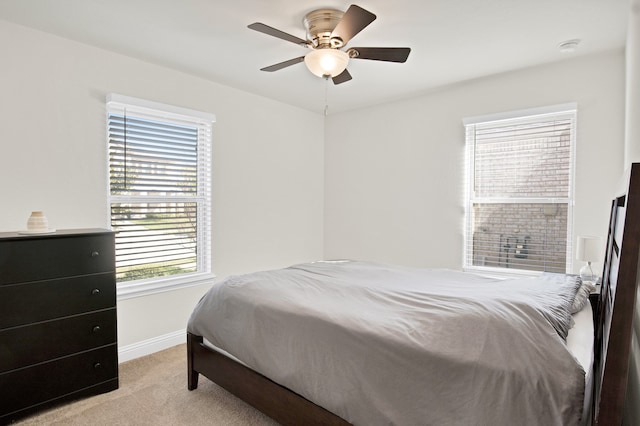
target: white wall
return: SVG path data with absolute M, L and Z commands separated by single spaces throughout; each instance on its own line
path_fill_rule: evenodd
M 466 117 L 573 102 L 578 104 L 574 235 L 606 235 L 610 202 L 621 175 L 624 153 L 624 54 L 621 50 L 570 59 L 557 63 L 503 74 L 468 82 L 403 101 L 329 116 L 325 125 L 325 257 L 367 259 L 415 266 L 460 268 L 462 264 L 464 134 L 462 119 Z M 583 265 L 575 261 L 574 272 Z
M 217 119 L 213 131 L 213 270 L 219 277 L 321 258 L 323 249 L 323 116 L 165 68 L 0 21 L 0 115 L 2 122 L 0 129 L 0 232 L 24 229 L 31 210 L 43 210 L 54 228 L 108 227 L 106 198 L 105 95 L 111 92 L 214 113 Z M 202 286 L 121 301 L 118 306 L 119 345 L 129 345 L 184 329 L 191 309 L 209 286 Z
M 626 116 L 625 147 L 625 166 L 629 166 L 633 162 L 640 162 L 640 103 L 640 0 L 632 0 L 630 9 L 626 48 Z M 640 286 L 636 298 L 634 325 L 631 343 L 631 353 L 629 377 L 626 399 L 624 425 L 640 425 L 640 407 L 637 403 L 640 399 Z
M 626 110 L 625 133 L 625 167 L 631 163 L 640 161 L 640 120 L 637 118 L 640 117 L 640 77 L 638 74 L 640 71 L 640 0 L 633 0 L 631 4 L 629 16 L 625 54 L 626 64 Z

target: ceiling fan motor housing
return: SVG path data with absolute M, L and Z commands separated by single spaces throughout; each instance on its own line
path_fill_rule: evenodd
M 306 14 L 303 23 L 306 29 L 307 39 L 313 42 L 313 48 L 341 48 L 344 44 L 342 40 L 338 37 L 331 37 L 332 32 L 341 20 L 345 12 L 333 9 L 317 9 Z

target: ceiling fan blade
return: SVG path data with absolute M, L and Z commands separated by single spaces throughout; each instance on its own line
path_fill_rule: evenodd
M 351 5 L 344 14 L 339 22 L 332 32 L 331 37 L 339 37 L 343 42 L 345 44 L 377 18 L 376 15 L 356 5 Z
M 304 56 L 303 56 L 296 58 L 276 64 L 266 67 L 262 68 L 261 71 L 265 71 L 270 72 L 276 71 L 304 61 Z
M 343 83 L 352 79 L 352 77 L 346 68 L 343 72 L 336 76 L 332 78 L 333 82 L 335 85 Z
M 262 33 L 282 39 L 305 47 L 308 45 L 308 41 L 284 32 L 269 26 L 262 23 L 257 22 L 249 25 L 248 24 L 248 28 Z
M 412 49 L 408 48 L 362 47 L 355 47 L 348 50 L 350 57 L 354 59 L 363 59 L 384 61 L 404 63 L 407 59 Z

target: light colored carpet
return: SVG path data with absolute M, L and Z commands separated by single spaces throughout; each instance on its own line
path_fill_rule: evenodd
M 203 376 L 200 377 L 198 388 L 191 392 L 187 388 L 186 345 L 179 345 L 157 353 L 120 364 L 119 369 L 120 388 L 115 391 L 65 404 L 24 419 L 15 425 L 110 425 L 256 425 L 273 426 L 277 423 L 216 385 Z

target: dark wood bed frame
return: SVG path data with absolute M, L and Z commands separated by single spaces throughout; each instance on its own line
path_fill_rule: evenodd
M 635 163 L 631 166 L 626 194 L 621 195 L 613 200 L 611 210 L 600 295 L 596 311 L 594 357 L 593 425 L 621 425 L 623 416 L 631 353 L 631 342 L 634 325 L 634 317 L 638 280 L 638 269 L 640 249 L 640 163 Z
M 592 425 L 621 426 L 628 378 L 636 294 L 637 290 L 640 236 L 640 163 L 634 163 L 630 170 L 627 193 L 614 199 L 612 204 L 600 295 L 595 298 L 595 327 L 592 409 Z M 187 332 L 188 374 L 188 390 L 197 389 L 199 374 L 203 375 L 283 425 L 348 425 L 348 422 L 290 390 L 205 345 L 202 337 Z

